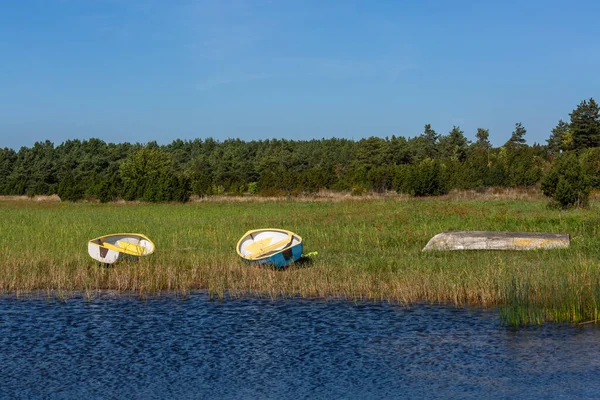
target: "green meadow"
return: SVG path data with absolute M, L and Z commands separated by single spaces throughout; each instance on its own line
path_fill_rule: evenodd
M 276 298 L 295 297 L 345 298 L 349 300 L 388 301 L 407 305 L 424 302 L 499 308 L 506 323 L 516 325 L 550 321 L 580 323 L 599 319 L 600 291 L 600 247 L 598 203 L 593 201 L 589 209 L 562 211 L 547 209 L 545 200 L 456 200 L 448 197 L 419 199 L 393 198 L 352 198 L 344 200 L 294 199 L 270 201 L 212 201 L 183 204 L 85 203 L 67 203 L 51 201 L 0 200 L 0 289 L 5 294 L 20 295 L 46 293 L 50 296 L 66 296 L 78 292 L 91 297 L 99 291 L 110 290 L 119 293 L 184 295 L 193 290 L 206 290 L 216 297 L 254 295 Z M 570 233 L 572 240 L 570 248 L 534 251 L 420 252 L 428 240 L 437 233 L 450 230 L 483 230 Z M 235 251 L 236 242 L 248 229 L 279 227 L 296 232 L 304 238 L 304 252 L 319 252 L 306 261 L 281 270 L 249 265 L 239 259 Z M 154 254 L 138 261 L 121 262 L 109 268 L 100 267 L 87 255 L 87 241 L 100 235 L 119 232 L 140 232 L 151 238 L 158 248 Z

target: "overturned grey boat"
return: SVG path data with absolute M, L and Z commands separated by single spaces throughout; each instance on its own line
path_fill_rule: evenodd
M 565 248 L 570 246 L 570 235 L 565 234 L 514 232 L 472 231 L 452 231 L 438 234 L 433 237 L 421 251 L 442 250 L 531 250 L 559 248 Z

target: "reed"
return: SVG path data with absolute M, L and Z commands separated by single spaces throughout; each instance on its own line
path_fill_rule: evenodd
M 387 301 L 408 305 L 421 302 L 499 307 L 503 320 L 510 324 L 540 323 L 550 321 L 579 323 L 598 320 L 600 300 L 600 249 L 598 203 L 593 202 L 589 210 L 547 210 L 545 200 L 465 199 L 454 197 L 435 199 L 415 199 L 403 197 L 348 198 L 342 200 L 295 200 L 243 202 L 215 201 L 184 204 L 115 204 L 36 202 L 16 199 L 0 201 L 0 292 L 18 294 L 39 292 L 62 296 L 81 291 L 89 297 L 102 290 L 147 295 L 172 293 L 184 295 L 193 290 L 207 290 L 216 297 L 254 295 L 276 298 L 296 296 L 307 297 L 337 297 L 356 300 Z M 434 234 L 450 230 L 540 231 L 572 234 L 571 248 L 528 252 L 442 252 L 422 253 L 421 249 Z M 249 265 L 238 259 L 234 248 L 237 241 L 247 230 L 262 227 L 281 227 L 299 233 L 305 240 L 305 252 L 318 251 L 318 256 L 282 271 Z M 111 268 L 99 268 L 87 254 L 87 241 L 104 233 L 139 232 L 148 235 L 157 245 L 156 253 L 137 262 L 122 262 Z

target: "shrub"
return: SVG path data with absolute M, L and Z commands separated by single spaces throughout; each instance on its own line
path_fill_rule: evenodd
M 248 184 L 248 192 L 252 195 L 256 195 L 259 193 L 259 189 L 258 182 L 252 182 Z
M 588 202 L 591 189 L 590 179 L 585 173 L 581 164 L 575 154 L 567 153 L 558 159 L 544 178 L 541 183 L 542 192 L 553 200 L 554 205 L 561 208 L 582 207 L 586 206 Z
M 403 186 L 401 191 L 416 196 L 434 196 L 448 194 L 448 188 L 444 168 L 439 161 L 427 158 L 417 165 L 411 166 L 407 175 L 404 181 Z
M 599 148 L 587 149 L 580 154 L 580 160 L 586 175 L 589 177 L 592 188 L 596 189 L 600 189 L 600 146 Z
M 201 197 L 211 194 L 212 188 L 212 184 L 210 176 L 204 172 L 193 172 L 191 179 L 191 185 L 192 193 Z
M 225 193 L 225 189 L 223 185 L 219 185 L 213 184 L 211 187 L 211 194 L 214 195 L 224 195 Z
M 84 190 L 82 186 L 77 181 L 72 174 L 67 174 L 62 180 L 58 186 L 57 194 L 62 201 L 70 201 L 72 202 L 84 199 Z
M 115 183 L 116 179 L 111 180 L 104 180 L 99 183 L 96 189 L 95 195 L 100 202 L 105 203 L 114 200 L 117 196 L 118 191 L 117 190 L 117 184 Z

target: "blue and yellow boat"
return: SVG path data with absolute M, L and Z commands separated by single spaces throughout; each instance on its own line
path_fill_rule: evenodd
M 236 250 L 239 256 L 245 260 L 253 263 L 262 264 L 271 264 L 279 268 L 284 267 L 296 261 L 302 257 L 303 248 L 302 239 L 299 235 L 286 230 L 274 228 L 265 228 L 246 232 L 242 238 L 237 242 Z

